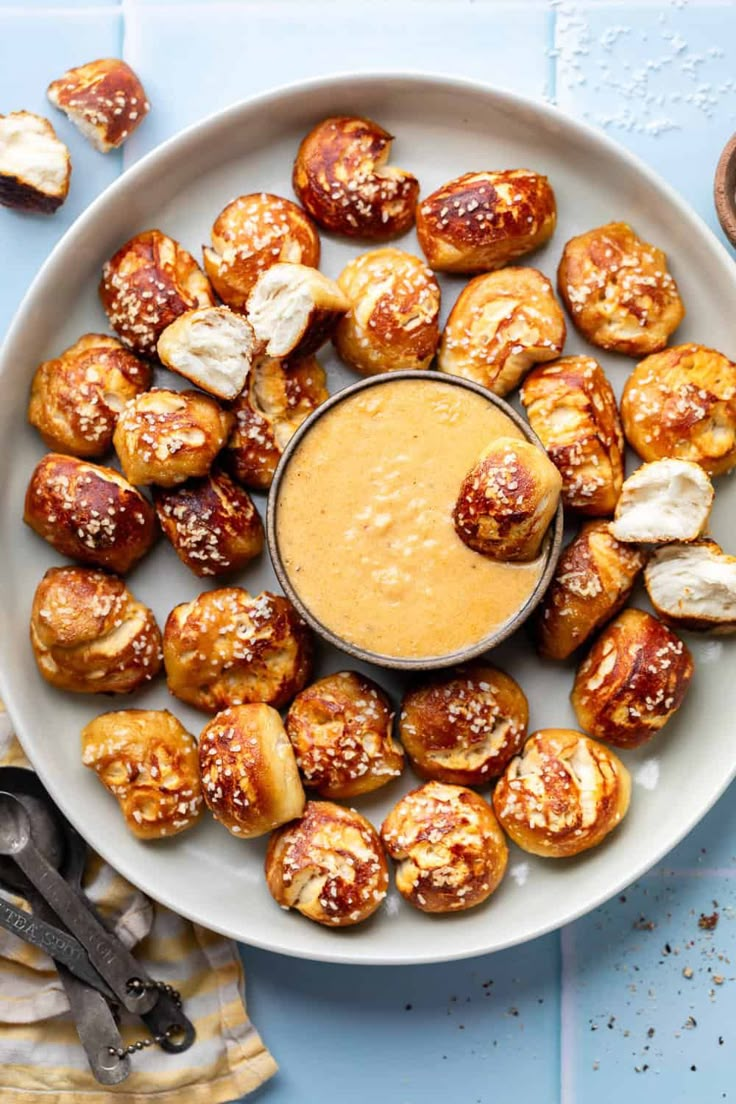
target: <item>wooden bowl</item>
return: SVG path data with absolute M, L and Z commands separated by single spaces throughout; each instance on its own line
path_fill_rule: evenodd
M 452 375 L 405 370 L 376 375 L 347 387 L 334 394 L 303 422 L 286 447 L 276 470 L 269 495 L 266 520 L 268 548 L 276 575 L 284 591 L 304 619 L 322 638 L 352 657 L 378 666 L 413 671 L 421 671 L 452 666 L 474 659 L 497 646 L 518 629 L 526 621 L 540 601 L 550 582 L 560 553 L 563 533 L 563 509 L 561 501 L 547 534 L 543 548 L 544 566 L 532 593 L 511 618 L 479 640 L 463 649 L 440 655 L 419 658 L 394 656 L 371 651 L 353 644 L 341 638 L 319 619 L 304 602 L 295 588 L 286 570 L 279 547 L 276 523 L 280 485 L 290 461 L 304 438 L 328 410 L 357 392 L 399 380 L 437 378 L 443 383 L 475 392 L 500 409 L 522 432 L 525 438 L 543 450 L 543 446 L 527 421 L 502 399 L 478 384 Z
M 716 209 L 720 223 L 724 232 L 734 247 L 736 247 L 736 134 L 734 134 L 723 150 L 716 169 L 714 185 L 714 196 Z

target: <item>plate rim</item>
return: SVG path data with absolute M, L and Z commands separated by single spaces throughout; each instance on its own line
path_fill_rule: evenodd
M 674 210 L 708 246 L 727 272 L 733 269 L 733 258 L 703 217 L 663 178 L 641 158 L 592 125 L 550 103 L 485 82 L 446 73 L 409 69 L 347 73 L 342 71 L 278 85 L 234 103 L 188 125 L 149 151 L 105 188 L 66 230 L 34 276 L 17 309 L 0 346 L 0 387 L 13 359 L 12 350 L 30 321 L 31 310 L 72 240 L 98 218 L 98 212 L 127 190 L 155 164 L 182 150 L 216 127 L 234 123 L 240 114 L 266 108 L 294 95 L 336 88 L 346 97 L 349 85 L 432 85 L 434 91 L 456 91 L 489 98 L 498 105 L 540 116 L 545 124 L 566 130 L 571 137 L 596 146 L 619 159 L 667 199 Z M 121 867 L 105 846 L 94 846 L 101 857 L 149 896 L 180 915 L 234 940 L 290 957 L 333 964 L 368 966 L 394 966 L 431 964 L 481 956 L 517 946 L 560 929 L 599 907 L 652 869 L 683 840 L 714 806 L 736 775 L 736 755 L 730 769 L 717 780 L 701 810 L 681 825 L 665 844 L 630 868 L 625 879 L 612 883 L 581 906 L 571 907 L 549 922 L 538 924 L 532 932 L 495 941 L 492 946 L 473 944 L 454 951 L 402 953 L 401 958 L 351 953 L 350 943 L 335 939 L 335 949 L 306 950 L 256 935 L 245 938 L 227 924 L 215 923 L 190 909 L 182 911 L 180 904 L 148 885 L 142 887 L 136 872 L 125 863 Z M 27 757 L 62 812 L 86 839 L 71 798 L 54 786 L 45 769 L 42 758 L 36 763 L 27 749 L 32 742 L 22 723 L 16 723 L 15 692 L 6 673 L 3 650 L 0 646 L 0 692 L 13 728 Z M 5 628 L 6 614 L 0 609 L 0 624 Z

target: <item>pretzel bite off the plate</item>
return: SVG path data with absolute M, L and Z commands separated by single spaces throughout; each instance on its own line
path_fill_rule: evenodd
M 622 487 L 624 438 L 614 393 L 600 365 L 592 357 L 572 356 L 535 367 L 525 379 L 520 394 L 530 423 L 562 477 L 562 498 L 565 505 L 583 515 L 610 516 L 615 506 Z
M 270 487 L 277 464 L 286 445 L 301 424 L 328 396 L 324 369 L 313 356 L 294 361 L 259 356 L 253 364 L 245 387 L 230 408 L 235 417 L 235 424 L 222 455 L 222 461 L 237 482 L 256 490 L 266 490 Z
M 258 837 L 302 814 L 305 799 L 293 751 L 277 711 L 264 703 L 251 703 L 225 709 L 212 718 L 199 735 L 199 763 L 205 802 L 216 819 L 232 834 L 242 838 Z
M 249 495 L 224 472 L 214 470 L 202 478 L 190 480 L 174 488 L 153 488 L 153 499 L 161 527 L 180 560 L 198 577 L 217 576 L 241 569 L 262 552 L 264 540 L 263 526 L 259 515 Z
M 213 713 L 230 706 L 260 702 L 282 708 L 306 685 L 311 672 L 312 646 L 311 632 L 286 597 L 264 592 L 254 597 L 241 587 L 225 587 L 202 593 L 192 601 L 176 606 L 169 615 L 164 630 L 163 651 L 169 689 L 175 696 L 201 710 Z
M 644 578 L 646 589 L 656 613 L 669 625 L 689 630 L 719 634 L 736 632 L 736 557 L 725 553 L 715 541 L 705 539 L 689 543 L 672 543 L 656 550 L 647 565 Z
M 101 334 L 86 334 L 56 358 L 40 363 L 32 381 L 27 420 L 38 430 L 46 446 L 54 451 L 86 458 L 102 457 L 111 447 L 114 429 L 119 415 L 126 403 L 150 387 L 151 367 L 136 357 L 115 338 Z
M 417 210 L 417 237 L 430 267 L 438 271 L 462 273 L 479 273 L 501 268 L 544 244 L 553 234 L 556 224 L 556 203 L 554 193 L 547 177 L 528 169 L 470 172 L 448 182 L 419 203 Z
M 70 120 L 102 154 L 119 148 L 144 120 L 150 108 L 145 91 L 137 75 L 126 62 L 118 58 L 102 58 L 69 70 L 47 87 L 48 98 L 57 108 L 65 113 Z
M 583 526 L 577 535 L 562 552 L 550 585 L 540 605 L 536 621 L 538 650 L 543 657 L 559 660 L 566 659 L 596 631 L 616 614 L 626 602 L 646 561 L 646 553 L 634 545 L 619 542 L 612 536 L 609 523 L 604 521 L 590 521 Z
M 693 662 L 689 651 L 681 640 L 658 619 L 639 609 L 626 609 L 603 630 L 577 671 L 571 698 L 580 727 L 592 736 L 620 748 L 637 747 L 649 740 L 666 724 L 682 704 L 693 674 Z
M 407 691 L 403 698 L 399 720 L 399 736 L 415 771 L 423 778 L 465 786 L 483 786 L 502 772 L 511 758 L 519 752 L 526 737 L 528 718 L 528 703 L 519 685 L 508 674 L 482 663 L 474 663 L 432 677 Z
M 501 826 L 517 846 L 530 853 L 550 858 L 562 858 L 572 856 L 598 845 L 621 821 L 628 810 L 631 784 L 628 770 L 613 752 L 601 744 L 574 730 L 562 729 L 543 729 L 530 736 L 520 756 L 511 761 L 494 790 L 493 805 Z
M 47 214 L 52 214 L 63 204 L 68 194 L 72 167 L 68 149 L 57 136 L 53 126 L 46 118 L 27 111 L 19 111 L 0 116 L 0 205 L 24 211 Z
M 524 440 L 499 437 L 487 447 L 464 480 L 454 507 L 453 518 L 456 532 L 462 541 L 475 551 L 500 561 L 531 561 L 538 555 L 546 533 L 557 509 L 562 482 L 559 472 L 540 448 Z
M 191 309 L 215 305 L 215 299 L 209 282 L 191 255 L 176 241 L 156 228 L 136 235 L 123 245 L 103 267 L 99 290 L 100 299 L 113 329 L 123 343 L 141 356 L 155 358 L 157 342 L 162 333 L 178 316 Z
M 82 763 L 96 772 L 101 782 L 117 800 L 128 828 L 137 838 L 147 840 L 174 836 L 193 826 L 200 818 L 203 808 L 196 741 L 169 711 L 132 709 L 105 713 L 92 720 L 82 731 Z
M 698 463 L 712 476 L 726 473 L 736 465 L 736 365 L 721 353 L 701 345 L 691 343 L 670 347 L 639 362 L 627 381 L 622 395 L 621 412 L 626 439 L 644 461 L 673 457 Z
M 59 689 L 80 693 L 131 693 L 155 677 L 161 666 L 161 635 L 152 611 L 134 598 L 121 579 L 94 569 L 79 567 L 56 567 L 48 570 L 36 590 L 31 611 L 30 632 L 32 648 L 39 671 L 46 681 Z
M 341 671 L 318 680 L 300 692 L 291 705 L 285 723 L 306 786 L 326 798 L 344 799 L 375 790 L 399 775 L 404 767 L 403 748 L 392 739 L 393 715 L 390 702 L 383 690 L 369 678 L 353 671 Z
M 344 361 L 365 375 L 404 369 L 421 370 L 429 367 L 439 340 L 440 289 L 431 270 L 419 259 L 399 249 L 386 247 L 359 256 L 350 261 L 339 276 L 338 284 L 351 302 L 350 310 L 338 323 L 333 339 L 337 352 Z
M 706 528 L 714 497 L 714 490 L 708 474 L 695 462 L 675 459 L 665 459 L 644 464 L 624 482 L 611 527 L 611 533 L 618 540 L 627 542 L 660 543 L 696 540 Z
M 667 268 L 667 259 L 662 251 L 639 238 L 626 222 L 612 222 L 571 239 L 565 246 L 558 270 L 558 289 L 577 329 L 591 343 L 601 348 L 633 356 L 643 356 L 663 349 L 684 317 L 685 311 L 675 282 Z
M 139 485 L 155 484 L 165 487 L 172 487 L 189 479 L 206 475 L 217 455 L 226 443 L 235 420 L 233 414 L 224 410 L 210 397 L 194 390 L 177 392 L 155 387 L 128 403 L 119 416 L 113 438 L 114 446 L 124 472 L 130 482 Z
M 405 795 L 389 813 L 381 828 L 381 838 L 390 856 L 397 862 L 396 885 L 403 898 L 422 912 L 445 913 L 469 909 L 485 901 L 500 884 L 507 866 L 508 850 L 504 835 L 489 804 L 470 789 L 431 781 Z
M 293 185 L 295 193 L 306 210 L 319 225 L 340 235 L 382 241 L 401 235 L 413 225 L 419 184 L 415 176 L 405 170 L 387 165 L 393 137 L 377 123 L 361 117 L 335 116 L 321 121 L 301 142 L 294 164 Z
M 350 309 L 350 302 L 338 284 L 315 269 L 301 264 L 277 263 L 260 275 L 249 296 L 247 304 L 248 319 L 263 350 L 269 357 L 298 359 L 313 353 L 330 338 L 340 318 Z
M 157 348 L 159 358 L 166 367 L 187 379 L 209 394 L 224 400 L 234 399 L 243 389 L 257 349 L 255 335 L 249 322 L 226 307 L 205 307 L 185 312 L 166 328 L 158 339 Z
M 255 193 L 238 197 L 226 206 L 214 222 L 211 233 L 212 247 L 203 247 L 204 268 L 216 293 L 230 309 L 244 312 L 249 295 L 260 274 L 275 263 L 286 262 L 318 267 L 320 256 L 320 242 L 316 228 L 301 208 L 289 200 L 269 193 Z
M 265 871 L 268 888 L 275 901 L 284 909 L 295 909 L 308 919 L 330 927 L 346 927 L 365 921 L 377 910 L 386 895 L 388 884 L 387 864 L 378 834 L 367 819 L 354 810 L 325 801 L 309 801 L 299 819 L 275 832 L 270 840 L 265 862 Z
M 25 495 L 24 522 L 62 555 L 121 574 L 127 573 L 151 549 L 157 534 L 155 513 L 150 503 L 114 469 L 100 466 L 72 457 L 49 452 L 35 467 Z
M 502 397 L 515 388 L 534 364 L 556 359 L 562 351 L 566 334 L 564 317 L 546 277 L 536 269 L 519 267 L 505 269 L 476 277 L 462 290 L 450 313 L 442 335 L 438 357 L 438 370 L 477 382 Z

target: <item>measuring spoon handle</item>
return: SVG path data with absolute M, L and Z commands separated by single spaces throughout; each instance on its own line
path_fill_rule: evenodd
M 48 923 L 0 898 L 0 926 L 28 943 L 41 949 L 58 963 L 62 963 L 84 981 L 113 997 L 113 993 L 89 963 L 85 952 L 81 945 L 74 937 L 52 924 Z
M 120 1002 L 126 1009 L 138 1015 L 151 1009 L 156 1001 L 158 993 L 144 988 L 130 989 L 132 979 L 149 980 L 139 962 L 134 958 L 117 937 L 108 932 L 90 911 L 79 896 L 30 841 L 13 853 L 13 858 L 19 867 L 70 931 L 82 944 L 91 962 L 113 991 Z

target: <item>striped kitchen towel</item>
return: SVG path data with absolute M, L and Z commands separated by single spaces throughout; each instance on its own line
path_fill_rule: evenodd
M 154 1046 L 132 1056 L 130 1077 L 118 1087 L 101 1087 L 92 1077 L 68 1011 L 67 999 L 50 958 L 11 934 L 0 929 L 0 1101 L 4 1104 L 112 1104 L 214 1104 L 231 1101 L 256 1089 L 276 1072 L 276 1064 L 248 1018 L 244 1000 L 244 977 L 236 944 L 185 920 L 145 897 L 100 859 L 91 854 L 84 888 L 109 924 L 145 964 L 151 976 L 171 984 L 182 993 L 185 1011 L 196 1027 L 196 1043 L 185 1053 L 170 1056 Z M 28 765 L 0 701 L 0 764 Z M 126 1045 L 145 1035 L 145 1027 L 139 1021 L 122 1019 L 121 1034 Z

